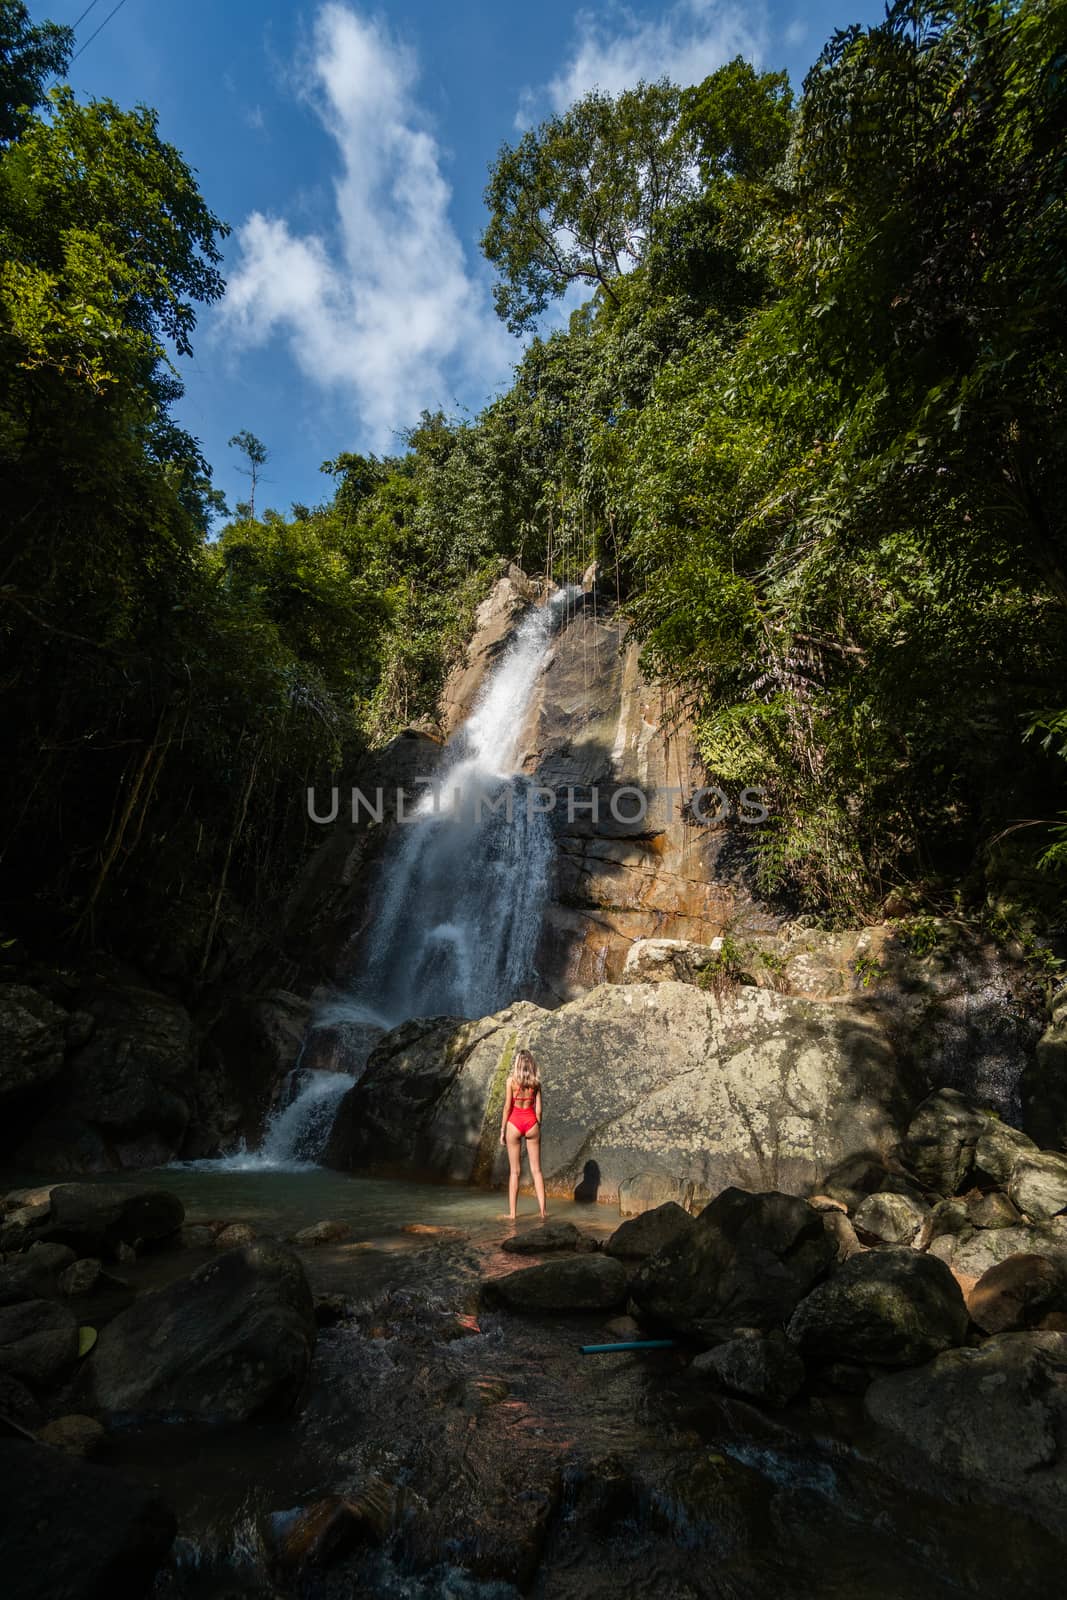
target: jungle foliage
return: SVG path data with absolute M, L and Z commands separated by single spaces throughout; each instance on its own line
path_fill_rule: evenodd
M 1035 861 L 1062 862 L 1067 669 L 1064 343 L 1067 326 L 1067 0 L 891 5 L 883 25 L 834 35 L 794 101 L 785 77 L 732 62 L 695 87 L 645 83 L 617 97 L 595 94 L 502 150 L 490 173 L 485 251 L 498 272 L 497 308 L 512 328 L 528 330 L 577 282 L 591 295 L 565 328 L 529 340 L 510 389 L 472 420 L 424 414 L 393 459 L 344 454 L 324 464 L 323 504 L 261 511 L 254 479 L 268 446 L 235 431 L 253 483 L 249 503 L 227 513 L 197 445 L 169 415 L 179 385 L 168 352 L 189 350 L 199 307 L 219 298 L 221 224 L 151 114 L 44 89 L 70 55 L 69 30 L 33 27 L 18 0 L 0 0 L 0 644 L 8 756 L 0 783 L 5 927 L 37 937 L 84 937 L 186 980 L 212 976 L 255 938 L 310 842 L 303 795 L 407 722 L 429 715 L 478 602 L 509 560 L 571 580 L 595 557 L 643 643 L 646 662 L 693 711 L 707 768 L 723 782 L 764 784 L 774 813 L 753 844 L 760 887 L 830 917 L 868 916 L 894 891 L 942 905 L 950 884 L 971 901 L 1035 902 Z

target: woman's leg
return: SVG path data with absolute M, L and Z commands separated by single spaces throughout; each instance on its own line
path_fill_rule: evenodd
M 521 1167 L 521 1135 L 512 1123 L 508 1122 L 505 1130 L 510 1169 L 508 1190 L 509 1198 L 509 1209 L 511 1220 L 515 1219 Z
M 540 1126 L 530 1130 L 526 1138 L 526 1146 L 531 1175 L 542 1220 L 546 1217 L 545 1191 L 540 1158 Z

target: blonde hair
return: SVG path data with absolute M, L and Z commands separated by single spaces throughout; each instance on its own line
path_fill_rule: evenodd
M 513 1071 L 513 1077 L 517 1086 L 524 1090 L 536 1089 L 540 1088 L 540 1075 L 534 1058 L 530 1051 L 524 1048 L 518 1050 L 515 1057 Z

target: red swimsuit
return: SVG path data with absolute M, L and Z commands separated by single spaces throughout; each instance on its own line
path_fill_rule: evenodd
M 520 1135 L 526 1135 L 531 1129 L 537 1125 L 537 1117 L 534 1108 L 536 1097 L 536 1091 L 525 1091 L 524 1096 L 526 1103 L 522 1105 L 514 1095 L 512 1108 L 507 1121 L 516 1128 Z

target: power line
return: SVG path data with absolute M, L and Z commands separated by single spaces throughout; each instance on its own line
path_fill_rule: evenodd
M 75 22 L 69 25 L 72 32 L 75 32 L 85 18 L 94 8 L 99 2 L 99 0 L 90 0 L 90 3 L 76 20 Z
M 118 0 L 118 2 L 95 30 L 76 52 L 72 58 L 72 63 L 77 60 L 84 51 L 93 41 L 117 12 L 125 4 L 127 0 Z

